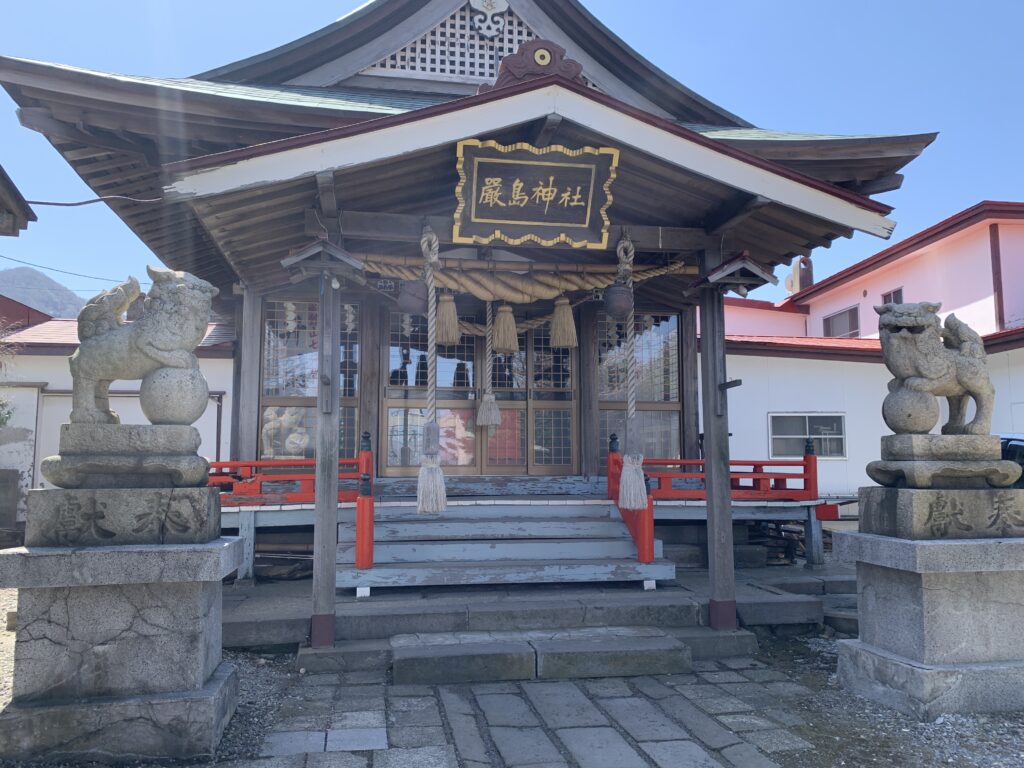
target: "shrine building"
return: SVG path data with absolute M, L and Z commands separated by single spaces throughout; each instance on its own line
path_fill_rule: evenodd
M 259 505 L 288 485 L 287 472 L 316 474 L 305 500 L 283 494 L 275 508 L 292 522 L 317 523 L 315 584 L 363 589 L 406 584 L 634 580 L 652 584 L 675 573 L 651 538 L 654 518 L 708 520 L 713 625 L 735 626 L 731 539 L 735 503 L 787 502 L 802 510 L 816 499 L 812 459 L 786 470 L 759 456 L 729 456 L 728 392 L 737 383 L 726 373 L 722 300 L 776 280 L 774 270 L 858 231 L 888 239 L 894 227 L 889 207 L 871 197 L 900 187 L 903 169 L 935 135 L 838 136 L 762 129 L 679 83 L 624 43 L 577 0 L 373 0 L 335 23 L 280 47 L 183 79 L 131 76 L 0 56 L 0 82 L 18 105 L 21 124 L 40 133 L 164 264 L 205 278 L 222 292 L 217 309 L 236 321 L 231 464 L 214 470 L 225 485 L 225 521 L 245 533 L 273 523 Z M 458 556 L 438 555 L 441 569 L 387 550 L 388 521 L 443 522 L 482 500 L 495 510 Z M 378 520 L 375 563 L 361 569 L 345 537 L 351 514 L 359 474 L 370 475 Z M 625 538 L 588 549 L 577 525 L 581 508 L 609 504 Z M 509 554 L 514 535 L 496 532 L 503 518 L 547 524 L 526 555 Z M 650 483 L 647 510 L 625 501 L 644 472 Z M 246 479 L 276 473 L 245 503 Z M 341 546 L 329 534 L 334 518 L 343 522 Z M 568 533 L 554 533 L 562 503 Z M 329 467 L 342 460 L 341 480 Z

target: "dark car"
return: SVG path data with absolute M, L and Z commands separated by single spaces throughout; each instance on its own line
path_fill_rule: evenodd
M 1005 433 L 1000 435 L 1002 454 L 1002 459 L 1013 461 L 1024 467 L 1024 434 L 1016 433 Z M 1024 474 L 1015 484 L 1014 487 L 1020 488 L 1024 488 Z

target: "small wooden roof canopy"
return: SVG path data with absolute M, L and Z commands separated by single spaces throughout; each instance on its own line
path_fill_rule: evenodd
M 37 217 L 20 192 L 1 165 L 0 168 L 0 235 L 13 236 L 18 236 L 21 231 L 25 230 L 30 222 L 36 221 Z
M 613 144 L 622 150 L 611 221 L 631 229 L 640 265 L 699 251 L 706 237 L 719 237 L 726 252 L 745 251 L 768 268 L 859 229 L 888 237 L 887 209 L 866 196 L 900 186 L 900 168 L 919 154 L 936 135 L 842 137 L 761 130 L 683 86 L 642 58 L 589 14 L 577 0 L 512 0 L 472 35 L 474 0 L 375 0 L 327 27 L 277 49 L 185 79 L 124 76 L 0 56 L 0 81 L 18 105 L 22 124 L 43 133 L 98 195 L 119 195 L 158 203 L 111 200 L 110 206 L 168 266 L 193 272 L 223 288 L 237 281 L 270 285 L 281 282 L 280 259 L 310 242 L 309 210 L 321 211 L 328 198 L 336 204 L 346 249 L 414 255 L 423 217 L 438 217 L 435 228 L 454 211 L 454 143 L 469 136 L 544 144 Z M 550 76 L 475 95 L 481 85 L 495 81 L 500 62 L 526 42 L 540 38 L 551 40 L 582 66 L 581 84 Z M 609 254 L 546 250 L 544 260 L 607 261 Z M 639 293 L 679 302 L 677 287 L 661 280 Z M 297 170 L 281 174 L 280 163 Z

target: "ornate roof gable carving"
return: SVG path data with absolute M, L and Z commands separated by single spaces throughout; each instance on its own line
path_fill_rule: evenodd
M 515 54 L 508 56 L 502 60 L 496 81 L 492 84 L 483 84 L 478 88 L 479 93 L 550 75 L 557 75 L 584 85 L 588 85 L 582 75 L 582 65 L 575 61 L 566 57 L 566 50 L 552 41 L 536 39 L 521 46 Z

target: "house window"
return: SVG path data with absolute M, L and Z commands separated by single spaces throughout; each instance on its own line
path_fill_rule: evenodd
M 825 337 L 833 337 L 850 338 L 859 336 L 859 308 L 855 306 L 824 318 L 823 324 Z
M 882 304 L 899 304 L 903 303 L 903 293 L 902 288 L 897 288 L 882 295 Z
M 846 458 L 845 425 L 845 416 L 841 414 L 788 414 L 769 414 L 769 435 L 771 459 L 796 458 L 804 455 L 806 442 L 809 437 L 813 442 L 815 454 L 820 457 L 833 458 Z

